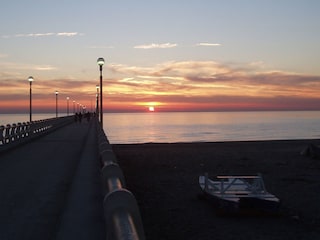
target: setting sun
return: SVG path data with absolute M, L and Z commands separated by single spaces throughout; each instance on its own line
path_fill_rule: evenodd
M 155 110 L 156 109 L 152 106 L 149 107 L 149 112 L 154 112 Z

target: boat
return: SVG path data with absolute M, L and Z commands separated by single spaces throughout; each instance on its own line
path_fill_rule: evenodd
M 280 206 L 280 199 L 267 191 L 261 174 L 250 176 L 217 176 L 212 180 L 208 178 L 208 173 L 205 173 L 205 175 L 199 176 L 199 184 L 206 199 L 211 200 L 214 204 L 218 213 L 255 214 L 277 214 Z

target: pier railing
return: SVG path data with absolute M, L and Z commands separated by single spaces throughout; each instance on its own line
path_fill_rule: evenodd
M 53 118 L 28 122 L 8 124 L 6 126 L 2 125 L 0 127 L 0 152 L 11 148 L 31 140 L 37 137 L 47 133 L 63 126 L 72 122 L 74 118 L 73 116 L 67 116 L 65 117 Z
M 107 234 L 106 239 L 121 240 L 143 240 L 145 239 L 143 226 L 138 205 L 134 196 L 130 191 L 125 188 L 126 184 L 122 171 L 117 163 L 117 159 L 107 138 L 102 128 L 97 123 L 98 133 L 98 139 L 100 159 L 102 164 L 102 168 L 101 172 L 102 176 L 103 186 L 105 196 L 103 204 L 104 206 L 104 214 L 106 222 L 106 232 Z

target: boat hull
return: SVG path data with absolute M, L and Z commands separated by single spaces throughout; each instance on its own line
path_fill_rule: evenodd
M 258 176 L 247 176 L 243 177 L 233 176 L 224 177 L 220 176 L 219 178 L 224 180 L 214 181 L 205 176 L 199 176 L 199 183 L 205 198 L 211 201 L 218 213 L 231 214 L 266 214 L 273 215 L 279 213 L 280 205 L 280 200 L 276 197 L 266 191 L 263 184 L 257 185 L 257 183 L 250 185 L 244 178 L 251 180 L 258 180 L 262 183 L 262 178 Z M 262 189 L 255 186 L 263 186 Z
M 240 198 L 239 201 L 231 201 L 211 194 L 204 191 L 203 190 L 203 194 L 206 200 L 210 201 L 214 207 L 217 214 L 222 215 L 229 214 L 252 215 L 278 215 L 280 208 L 280 202 L 270 201 L 262 199 L 252 198 Z
M 278 213 L 280 206 L 280 202 L 278 201 L 273 201 L 264 199 L 254 198 L 246 197 L 248 198 L 240 198 L 239 204 L 239 208 L 241 209 L 255 211 L 255 212 L 272 213 Z

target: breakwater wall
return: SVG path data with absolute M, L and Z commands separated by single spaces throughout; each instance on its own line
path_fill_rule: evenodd
M 101 173 L 102 177 L 104 196 L 103 207 L 104 205 L 104 213 L 106 224 L 107 239 L 122 240 L 144 240 L 145 238 L 143 226 L 138 205 L 134 196 L 126 187 L 125 179 L 122 171 L 117 162 L 116 157 L 108 140 L 101 126 L 97 124 L 99 151 L 100 160 L 102 165 Z
M 53 118 L 40 120 L 29 122 L 18 123 L 8 124 L 6 126 L 2 125 L 0 127 L 0 152 L 8 150 L 13 148 L 21 144 L 25 143 L 38 137 L 53 131 L 57 129 L 73 122 L 74 120 L 74 116 L 64 116 L 66 117 Z

